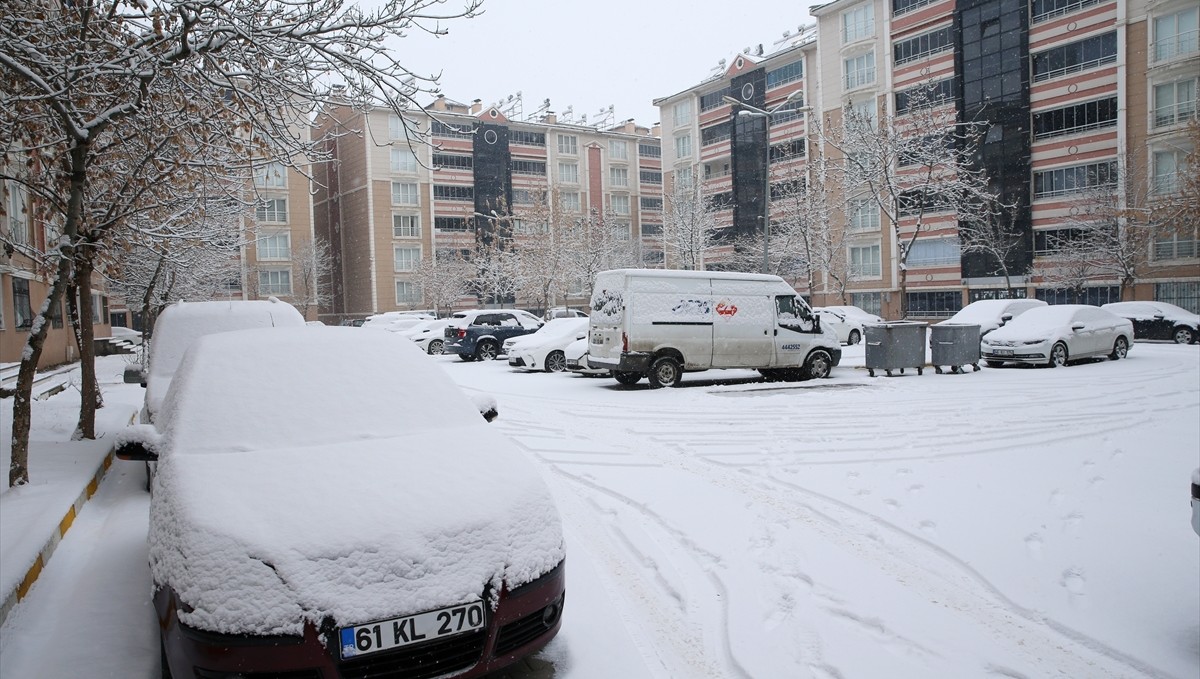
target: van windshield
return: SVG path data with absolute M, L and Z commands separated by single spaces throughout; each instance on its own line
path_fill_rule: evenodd
M 807 306 L 803 302 L 797 303 L 796 298 L 790 295 L 776 297 L 777 315 L 777 323 L 781 326 L 803 331 L 809 331 L 813 330 L 812 315 Z

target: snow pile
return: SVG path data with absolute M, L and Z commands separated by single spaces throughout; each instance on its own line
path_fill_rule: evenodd
M 393 617 L 478 599 L 486 587 L 519 586 L 550 570 L 564 558 L 560 519 L 540 477 L 513 445 L 485 422 L 470 399 L 411 343 L 393 335 L 341 327 L 220 333 L 198 341 L 183 362 L 161 417 L 165 443 L 151 508 L 150 549 L 154 583 L 173 587 L 187 607 L 179 615 L 186 624 L 223 633 L 298 634 L 304 623 L 331 616 L 340 626 Z

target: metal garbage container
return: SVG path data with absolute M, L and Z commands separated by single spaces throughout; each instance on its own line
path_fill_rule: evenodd
M 925 362 L 925 333 L 927 326 L 924 322 L 899 321 L 864 326 L 865 334 L 865 363 L 870 376 L 875 377 L 875 370 L 885 370 L 888 376 L 892 376 L 892 371 L 898 369 L 902 375 L 905 368 L 916 368 L 918 375 L 922 375 Z
M 949 366 L 952 373 L 962 373 L 965 365 L 971 365 L 975 371 L 980 371 L 979 362 L 981 357 L 980 338 L 981 325 L 975 324 L 956 324 L 942 323 L 932 325 L 930 336 L 931 362 L 938 374 L 943 374 L 942 366 Z

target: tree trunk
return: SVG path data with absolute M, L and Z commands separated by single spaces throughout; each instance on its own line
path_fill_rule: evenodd
M 75 433 L 76 437 L 90 440 L 95 439 L 95 420 L 96 410 L 101 406 L 99 388 L 95 368 L 95 353 L 91 277 L 94 267 L 91 255 L 86 252 L 79 252 L 75 268 L 76 288 L 78 292 L 78 317 L 77 336 L 80 346 L 80 361 L 82 380 L 80 413 Z

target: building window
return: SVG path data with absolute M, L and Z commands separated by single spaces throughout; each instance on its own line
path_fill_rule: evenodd
M 1092 286 L 1083 288 L 1079 294 L 1074 289 L 1056 289 L 1038 288 L 1035 292 L 1037 298 L 1052 305 L 1061 304 L 1084 304 L 1096 306 L 1120 301 L 1120 286 Z
M 1033 81 L 1038 82 L 1116 62 L 1117 56 L 1117 33 L 1114 31 L 1049 49 L 1032 55 Z
M 393 238 L 413 238 L 420 237 L 420 215 L 393 214 Z
M 874 83 L 875 75 L 874 51 L 844 60 L 845 77 L 844 81 L 846 91 Z
M 26 193 L 24 187 L 13 181 L 4 182 L 5 195 L 4 208 L 6 216 L 8 234 L 14 245 L 25 245 L 30 243 L 32 238 L 27 211 Z
M 392 196 L 392 203 L 402 205 L 418 205 L 418 185 L 415 183 L 406 183 L 394 182 L 391 184 Z
M 434 120 L 431 124 L 431 133 L 436 137 L 469 139 L 473 137 L 473 130 L 470 124 L 459 126 L 453 126 Z
M 394 114 L 389 114 L 389 139 L 393 140 L 406 139 L 407 135 L 404 124 L 400 117 Z
M 643 236 L 654 236 L 662 234 L 662 224 L 656 223 L 641 223 L 641 231 Z
M 628 160 L 628 149 L 627 142 L 620 140 L 611 140 L 609 144 L 610 156 L 611 160 Z
M 15 329 L 28 329 L 32 326 L 33 316 L 31 303 L 29 283 L 27 279 L 13 277 L 12 282 L 12 294 L 13 298 Z
M 473 167 L 473 157 L 469 155 L 449 154 L 435 154 L 431 157 L 435 169 L 462 170 L 471 170 Z
M 258 272 L 259 284 L 259 291 L 260 295 L 290 295 L 292 290 L 289 270 L 262 270 Z
M 1169 15 L 1155 18 L 1153 23 L 1154 37 L 1154 61 L 1166 60 L 1200 51 L 1200 7 L 1193 7 Z
M 406 305 L 410 306 L 419 304 L 421 301 L 420 289 L 416 284 L 406 281 L 396 281 L 396 299 L 397 305 Z
M 1164 260 L 1187 259 L 1200 257 L 1200 242 L 1197 238 L 1196 230 L 1177 229 L 1171 230 L 1164 234 L 1159 234 L 1154 241 L 1153 252 L 1155 261 Z
M 864 3 L 847 11 L 842 14 L 842 43 L 849 43 L 874 35 L 873 8 L 871 3 Z
M 108 297 L 100 294 L 92 294 L 92 320 L 93 324 L 101 324 L 109 321 L 109 306 Z
M 390 151 L 391 167 L 391 172 L 402 173 L 413 173 L 417 171 L 417 160 L 415 154 L 411 149 L 406 147 L 400 148 L 393 147 Z
M 1196 117 L 1196 79 L 1190 79 L 1154 86 L 1154 127 L 1160 127 L 1181 123 Z
M 1065 248 L 1082 237 L 1082 230 L 1075 228 L 1052 229 L 1038 230 L 1034 232 L 1034 257 L 1053 257 L 1057 255 Z
M 906 263 L 911 266 L 941 266 L 956 265 L 960 263 L 960 247 L 956 238 L 931 238 L 929 239 L 918 239 L 910 249 Z
M 723 97 L 730 94 L 730 89 L 726 87 L 719 90 L 705 94 L 700 96 L 700 108 L 701 112 L 709 111 L 717 108 L 725 104 Z
M 628 168 L 622 167 L 610 167 L 610 184 L 615 187 L 624 187 L 628 186 Z
M 870 97 L 850 104 L 850 108 L 853 122 L 866 125 L 873 129 L 876 124 L 876 117 L 877 111 L 876 102 L 874 97 Z
M 581 211 L 581 200 L 579 192 L 563 192 L 559 194 L 559 204 L 564 211 L 577 213 Z
M 1200 282 L 1172 282 L 1155 284 L 1155 300 L 1174 304 L 1194 313 L 1200 313 Z
M 561 154 L 574 155 L 578 155 L 577 137 L 573 135 L 558 134 L 557 137 L 558 152 Z
M 663 199 L 660 197 L 648 197 L 644 196 L 640 198 L 639 204 L 642 211 L 661 212 L 663 208 Z
M 684 100 L 675 104 L 673 108 L 673 126 L 677 128 L 688 125 L 692 122 L 693 116 L 693 106 L 691 100 Z
M 559 181 L 563 183 L 579 184 L 579 167 L 577 163 L 559 163 L 558 166 Z
M 784 66 L 768 71 L 766 75 L 766 85 L 768 89 L 799 80 L 803 78 L 803 61 L 796 61 Z
M 958 291 L 921 291 L 923 292 L 907 292 L 908 312 L 910 316 L 924 317 L 947 318 L 953 315 L 962 308 L 962 294 Z
M 1116 126 L 1118 118 L 1117 97 L 1103 99 L 1036 113 L 1033 114 L 1034 137 L 1039 140 L 1097 129 Z
M 639 143 L 638 146 L 638 153 L 639 157 L 654 158 L 661 158 L 661 146 L 657 144 Z
M 706 146 L 726 140 L 730 138 L 732 133 L 732 122 L 726 121 L 707 127 L 701 128 L 701 145 Z
M 434 228 L 439 231 L 466 231 L 470 229 L 470 224 L 466 218 L 458 217 L 434 217 Z
M 923 84 L 900 91 L 895 93 L 895 105 L 897 113 L 902 113 L 913 109 L 934 107 L 954 100 L 957 94 L 957 80 L 952 77 L 933 82 Z
M 513 174 L 545 177 L 547 164 L 543 161 L 521 160 L 511 160 L 511 170 Z
M 627 195 L 612 195 L 610 198 L 610 205 L 613 212 L 618 215 L 630 215 L 630 197 Z
M 852 231 L 861 232 L 877 232 L 880 228 L 880 213 L 879 208 L 875 200 L 870 198 L 853 198 L 848 201 L 847 207 L 849 226 Z
M 545 147 L 546 143 L 545 133 L 522 130 L 510 130 L 510 143 L 524 145 L 528 146 Z
M 1099 4 L 1107 0 L 1032 0 L 1031 7 L 1031 22 L 1037 22 L 1044 21 L 1091 6 Z
M 400 247 L 394 247 L 394 270 L 400 272 L 410 272 L 415 270 L 420 263 L 421 253 L 420 248 Z
M 287 171 L 285 166 L 280 162 L 274 161 L 255 168 L 254 173 L 254 183 L 257 188 L 286 188 L 287 184 Z
M 270 235 L 257 241 L 257 258 L 260 260 L 290 260 L 290 235 L 286 233 Z
M 898 66 L 925 58 L 934 54 L 953 49 L 952 26 L 946 26 L 927 33 L 903 40 L 893 44 L 894 64 Z
M 662 184 L 662 172 L 658 170 L 640 170 L 639 177 L 641 183 L 650 184 Z
M 876 244 L 870 246 L 860 247 L 850 247 L 850 275 L 855 278 L 874 277 L 881 277 L 880 245 Z
M 1174 150 L 1158 151 L 1154 152 L 1152 169 L 1153 173 L 1152 184 L 1153 193 L 1163 195 L 1176 193 L 1179 189 L 1179 172 L 1185 162 L 1186 152 L 1176 149 Z
M 434 198 L 439 200 L 458 201 L 464 201 L 469 202 L 474 200 L 474 186 L 452 185 L 434 185 L 433 190 Z
M 882 311 L 881 300 L 881 293 L 877 292 L 853 292 L 851 295 L 851 303 L 869 313 L 876 315 L 881 315 Z
M 1058 196 L 1099 187 L 1116 187 L 1118 178 L 1117 162 L 1114 160 L 1043 171 L 1033 173 L 1034 197 L 1047 197 Z
M 675 154 L 677 158 L 690 158 L 692 154 L 691 136 L 687 134 L 678 136 L 674 137 L 675 149 Z
M 260 202 L 256 207 L 256 220 L 259 222 L 287 222 L 287 199 L 281 198 L 270 199 Z
M 678 169 L 675 174 L 675 184 L 677 188 L 688 190 L 693 187 L 694 177 L 694 172 L 691 166 L 686 166 Z

